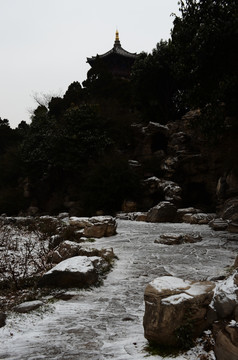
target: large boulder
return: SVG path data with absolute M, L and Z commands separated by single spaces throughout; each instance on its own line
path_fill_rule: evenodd
M 238 358 L 238 330 L 237 323 L 233 321 L 231 324 L 226 326 L 223 330 L 219 331 L 216 337 L 215 346 L 214 350 L 216 357 L 217 360 L 237 360 Z
M 154 279 L 146 288 L 144 296 L 145 302 L 145 312 L 143 321 L 144 329 L 144 335 L 149 342 L 154 342 L 160 345 L 170 347 L 168 346 L 185 347 L 190 344 L 191 339 L 198 336 L 211 324 L 215 317 L 214 312 L 209 306 L 214 294 L 215 283 L 207 281 L 201 282 L 190 281 L 170 276 L 165 276 Z
M 82 256 L 77 256 L 65 260 L 61 262 L 54 267 L 49 271 L 45 273 L 39 282 L 39 286 L 44 287 L 58 287 L 67 288 L 74 287 L 83 288 L 97 283 L 99 279 L 99 273 L 98 269 L 104 261 L 102 258 L 96 256 L 92 257 Z
M 149 210 L 147 216 L 147 222 L 172 222 L 175 220 L 176 216 L 177 209 L 175 205 L 167 201 L 163 201 Z

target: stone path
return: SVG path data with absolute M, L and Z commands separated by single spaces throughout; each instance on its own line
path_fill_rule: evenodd
M 38 360 L 42 359 L 53 360 L 96 360 L 115 359 L 119 360 L 136 359 L 142 359 L 147 355 L 144 349 L 146 342 L 143 336 L 143 327 L 142 323 L 144 310 L 143 297 L 145 286 L 156 277 L 164 275 L 174 275 L 185 278 L 199 280 L 216 278 L 227 273 L 227 267 L 232 265 L 238 251 L 238 240 L 225 232 L 215 232 L 206 225 L 174 224 L 155 224 L 119 220 L 118 235 L 108 238 L 99 239 L 90 247 L 113 247 L 115 253 L 118 257 L 113 271 L 109 274 L 101 287 L 85 291 L 74 291 L 75 296 L 66 302 L 62 300 L 47 304 L 42 310 L 36 310 L 30 314 L 9 314 L 7 326 L 0 329 L 0 359 L 19 360 Z M 173 245 L 169 246 L 155 243 L 161 233 L 199 233 L 203 237 L 203 241 L 193 244 Z M 157 355 L 146 359 L 161 359 Z M 185 356 L 178 359 L 186 359 Z

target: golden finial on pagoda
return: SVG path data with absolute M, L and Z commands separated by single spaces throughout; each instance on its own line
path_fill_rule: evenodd
M 116 34 L 115 41 L 119 41 L 119 34 L 118 30 L 116 30 Z

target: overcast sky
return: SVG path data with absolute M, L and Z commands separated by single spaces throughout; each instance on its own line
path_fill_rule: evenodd
M 12 127 L 16 127 L 22 119 L 30 123 L 30 111 L 37 106 L 33 98 L 34 93 L 41 94 L 63 95 L 73 81 L 81 82 L 86 79 L 89 66 L 86 62 L 86 58 L 97 54 L 101 54 L 109 50 L 113 47 L 116 29 L 118 28 L 122 47 L 128 51 L 140 53 L 142 51 L 150 52 L 161 39 L 168 40 L 173 21 L 172 13 L 178 14 L 178 0 L 78 0 L 0 0 L 0 117 L 8 119 Z

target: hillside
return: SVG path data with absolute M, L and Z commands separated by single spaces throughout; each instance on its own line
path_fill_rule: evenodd
M 237 132 L 237 52 L 235 48 L 237 41 L 237 9 L 235 1 L 188 1 L 180 3 L 180 16 L 175 17 L 169 41 L 160 41 L 150 54 L 142 53 L 133 66 L 130 80 L 116 77 L 99 66 L 89 71 L 87 78 L 83 83 L 73 82 L 62 97 L 39 99 L 30 124 L 21 122 L 17 129 L 11 129 L 6 119 L 0 120 L 0 165 L 2 170 L 0 176 L 0 212 L 9 215 L 26 214 L 56 214 L 65 210 L 73 215 L 113 214 L 123 209 L 128 202 L 133 203 L 136 210 L 145 211 L 163 199 L 164 194 L 151 194 L 149 201 L 144 181 L 151 177 L 173 181 L 183 188 L 179 206 L 197 206 L 204 210 L 222 212 L 224 203 L 237 196 Z

